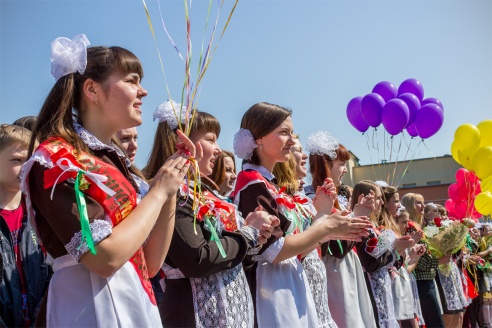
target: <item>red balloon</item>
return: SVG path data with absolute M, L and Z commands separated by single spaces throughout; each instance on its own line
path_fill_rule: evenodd
M 457 183 L 452 183 L 448 188 L 448 194 L 451 200 L 452 200 L 455 202 L 459 202 L 465 200 L 467 195 L 466 196 L 466 191 L 464 188 L 460 188 L 460 185 Z

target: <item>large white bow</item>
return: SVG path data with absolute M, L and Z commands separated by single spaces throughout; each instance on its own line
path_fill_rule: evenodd
M 170 128 L 174 130 L 179 125 L 177 120 L 177 116 L 181 115 L 180 123 L 186 123 L 186 109 L 182 108 L 181 104 L 175 102 L 175 101 L 171 99 L 166 101 L 160 105 L 156 108 L 153 114 L 153 118 L 154 122 L 157 118 L 161 122 L 167 122 Z
M 56 38 L 51 44 L 52 49 L 51 64 L 51 74 L 55 77 L 55 81 L 68 74 L 76 72 L 83 74 L 87 65 L 87 46 L 91 44 L 84 34 L 79 34 L 74 37 L 73 40 L 63 37 Z

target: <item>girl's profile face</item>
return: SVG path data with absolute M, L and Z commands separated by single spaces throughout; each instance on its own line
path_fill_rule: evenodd
M 195 144 L 195 148 L 199 142 L 203 150 L 203 157 L 198 161 L 198 165 L 200 170 L 200 174 L 204 176 L 212 175 L 214 165 L 218 155 L 223 151 L 220 148 L 217 143 L 217 135 L 213 132 L 205 132 L 199 132 L 193 133 L 190 137 L 191 141 Z
M 339 186 L 342 184 L 342 180 L 344 175 L 347 171 L 346 162 L 338 159 L 335 159 L 332 163 L 330 170 L 331 172 L 331 178 L 332 178 L 335 185 L 335 186 Z
M 289 159 L 291 151 L 291 147 L 295 144 L 295 140 L 293 136 L 293 126 L 292 117 L 289 116 L 276 128 L 271 132 L 263 137 L 256 140 L 259 148 L 258 153 L 261 163 L 268 163 L 287 162 Z
M 220 186 L 219 187 L 220 192 L 222 195 L 226 195 L 228 193 L 233 190 L 236 179 L 235 167 L 234 162 L 232 158 L 228 156 L 223 157 L 224 162 L 225 172 L 225 176 L 224 180 Z
M 297 179 L 301 179 L 307 176 L 307 172 L 306 165 L 308 156 L 303 152 L 302 146 L 299 140 L 300 139 L 295 139 L 295 144 L 291 147 L 291 151 L 294 157 L 296 164 L 296 169 Z
M 408 214 L 405 213 L 405 214 L 400 215 L 395 221 L 401 235 L 404 235 L 407 228 L 408 228 L 409 218 Z
M 141 125 L 142 121 L 141 114 L 142 98 L 147 96 L 147 92 L 140 83 L 140 76 L 136 73 L 129 73 L 127 74 L 117 71 L 112 73 L 102 85 L 98 84 L 100 88 L 96 94 L 96 106 L 101 109 L 100 114 L 102 119 L 116 131 Z
M 417 196 L 415 200 L 415 206 L 416 212 L 420 214 L 421 215 L 425 214 L 424 213 L 425 208 L 424 199 L 422 196 Z

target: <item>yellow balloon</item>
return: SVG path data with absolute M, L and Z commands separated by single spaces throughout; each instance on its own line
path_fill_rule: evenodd
M 477 127 L 471 124 L 467 123 L 460 126 L 456 129 L 454 136 L 454 141 L 459 151 L 466 152 L 469 156 L 469 149 L 477 149 L 480 143 L 480 132 Z
M 458 153 L 459 152 L 455 142 L 453 142 L 451 146 L 451 153 L 454 160 L 459 164 L 461 164 L 459 160 Z
M 492 193 L 492 175 L 487 177 L 486 178 L 481 180 L 480 187 L 482 191 L 488 191 Z
M 476 196 L 474 204 L 477 211 L 483 215 L 488 215 L 492 214 L 492 193 L 485 191 L 486 192 L 482 192 Z
M 476 151 L 472 158 L 472 169 L 475 173 L 480 179 L 484 179 L 492 174 L 492 146 L 486 146 L 482 147 Z
M 481 122 L 477 125 L 477 127 L 480 132 L 480 142 L 479 147 L 488 146 L 492 146 L 492 119 L 488 120 L 485 120 Z
M 473 169 L 471 157 L 467 155 L 460 151 L 458 151 L 458 155 L 459 163 L 465 168 L 470 171 L 474 170 Z

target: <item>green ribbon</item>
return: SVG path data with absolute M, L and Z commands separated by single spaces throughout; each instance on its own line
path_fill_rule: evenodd
M 343 248 L 340 240 L 337 240 L 337 244 L 338 243 L 341 254 L 343 254 Z M 328 250 L 329 254 L 333 256 L 333 254 L 329 246 L 328 245 Z
M 80 182 L 82 175 L 86 173 L 85 171 L 79 170 L 76 177 L 75 184 L 75 192 L 77 205 L 81 224 L 82 238 L 81 243 L 78 248 L 79 250 L 85 241 L 87 243 L 88 247 L 92 254 L 96 254 L 95 248 L 90 229 L 86 203 L 84 195 L 80 190 Z
M 213 241 L 217 244 L 219 251 L 223 258 L 226 258 L 226 253 L 223 247 L 219 238 L 216 230 L 214 226 L 211 222 L 208 216 L 205 218 L 205 222 L 209 228 L 210 231 L 212 236 L 211 237 L 211 241 Z

